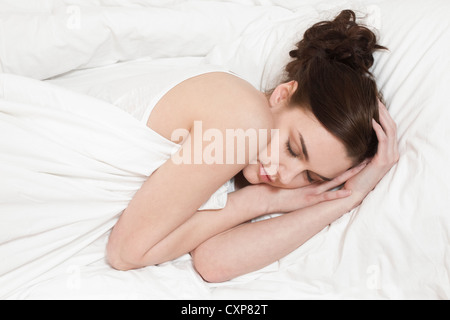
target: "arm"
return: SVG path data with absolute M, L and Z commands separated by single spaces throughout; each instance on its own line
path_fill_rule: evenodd
M 264 211 L 262 204 L 264 203 L 260 198 L 262 193 L 256 192 L 252 192 L 252 188 L 245 188 L 229 194 L 226 207 L 220 210 L 208 211 L 210 210 L 199 211 L 195 214 L 187 221 L 154 246 L 151 250 L 152 257 L 157 265 L 177 258 L 182 255 L 190 252 L 208 239 L 248 221 L 262 215 Z
M 229 100 L 237 99 L 237 88 L 231 96 L 228 90 L 223 90 L 214 95 L 209 95 L 213 101 L 207 101 L 207 108 L 201 104 L 192 110 L 193 113 L 190 134 L 174 158 L 183 159 L 183 155 L 190 155 L 192 164 L 178 163 L 170 159 L 151 175 L 136 194 L 122 215 L 111 233 L 107 248 L 108 260 L 114 268 L 122 270 L 134 269 L 161 263 L 165 258 L 175 256 L 168 248 L 175 248 L 184 246 L 187 237 L 175 237 L 172 233 L 177 230 L 181 231 L 176 234 L 182 234 L 191 228 L 182 226 L 188 222 L 192 228 L 193 221 L 204 221 L 205 213 L 196 216 L 197 210 L 217 189 L 243 169 L 248 163 L 256 157 L 258 151 L 266 147 L 267 141 L 260 140 L 257 150 L 239 150 L 245 153 L 245 164 L 194 163 L 197 156 L 202 156 L 208 145 L 201 145 L 198 151 L 198 141 L 203 142 L 203 133 L 193 129 L 193 119 L 201 119 L 204 130 L 211 129 L 218 131 L 225 137 L 228 128 L 235 128 L 259 130 L 271 128 L 271 119 L 268 112 L 257 117 L 251 116 L 260 111 L 260 95 L 257 100 L 253 95 L 242 94 L 239 104 Z M 226 155 L 227 145 L 223 144 L 223 154 Z M 233 154 L 237 154 L 237 144 Z M 202 243 L 208 238 L 201 238 Z M 174 242 L 165 241 L 167 238 Z M 218 221 L 213 222 L 218 225 Z
M 222 282 L 247 273 L 260 269 L 289 254 L 309 239 L 348 211 L 348 202 L 344 199 L 325 202 L 271 219 L 242 225 L 210 239 L 197 248 L 192 254 L 196 269 L 207 282 Z
M 224 166 L 192 165 L 184 164 L 178 165 L 170 160 L 151 175 L 134 197 L 119 219 L 112 231 L 108 242 L 107 251 L 109 263 L 115 268 L 121 270 L 130 270 L 160 263 L 159 257 L 155 256 L 153 249 L 173 232 L 193 217 L 197 210 L 223 182 L 232 177 L 238 169 L 233 166 Z M 192 181 L 196 181 L 198 183 L 193 186 Z M 181 152 L 186 151 L 182 147 Z
M 151 257 L 153 264 L 160 264 L 177 258 L 184 254 L 191 252 L 201 244 L 211 238 L 235 227 L 265 214 L 276 212 L 287 212 L 296 209 L 310 206 L 316 203 L 349 196 L 351 193 L 344 191 L 327 191 L 339 185 L 361 170 L 356 168 L 331 182 L 302 188 L 297 190 L 278 189 L 264 185 L 249 186 L 229 194 L 225 209 L 199 211 L 157 243 L 147 252 L 147 256 Z M 269 203 L 265 200 L 277 198 L 280 206 Z M 125 267 L 115 266 L 120 269 Z
M 259 269 L 287 255 L 328 225 L 350 210 L 352 206 L 348 199 L 353 193 L 349 190 L 328 191 L 355 176 L 365 168 L 366 163 L 350 170 L 332 181 L 296 189 L 279 189 L 264 185 L 247 187 L 241 190 L 248 190 L 246 199 L 251 199 L 250 193 L 259 194 L 258 211 L 266 214 L 284 212 L 292 212 L 273 219 L 244 224 L 213 237 L 202 244 L 191 253 L 193 257 L 195 266 L 204 279 L 210 282 L 222 282 L 243 274 Z
M 205 241 L 215 236 L 253 219 L 269 213 L 280 212 L 288 212 L 324 201 L 328 201 L 349 196 L 352 192 L 342 191 L 327 191 L 340 185 L 359 172 L 361 167 L 353 169 L 331 182 L 306 187 L 296 190 L 279 189 L 264 185 L 249 186 L 229 194 L 225 209 L 210 211 L 199 211 L 183 224 L 152 248 L 152 256 L 159 264 L 176 258 L 184 254 L 192 251 Z M 279 204 L 267 203 L 266 199 L 277 199 Z

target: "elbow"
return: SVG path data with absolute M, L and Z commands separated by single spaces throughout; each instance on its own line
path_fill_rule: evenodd
M 132 270 L 137 268 L 134 263 L 129 262 L 129 259 L 125 259 L 116 251 L 112 250 L 108 247 L 107 254 L 107 261 L 112 268 L 117 270 L 120 271 L 127 271 Z
M 196 271 L 203 279 L 205 281 L 209 283 L 220 283 L 225 282 L 233 278 L 229 276 L 229 272 L 227 272 L 223 265 L 220 264 L 216 258 L 212 255 L 208 254 L 207 250 L 200 247 L 194 250 L 191 254 L 193 260 L 193 264 Z
M 111 267 L 119 271 L 127 271 L 141 268 L 144 266 L 140 262 L 140 255 L 134 254 L 129 250 L 125 250 L 120 246 L 116 244 L 111 239 L 108 243 L 106 253 L 107 261 Z
M 148 249 L 142 246 L 137 245 L 135 242 L 125 239 L 117 237 L 115 234 L 111 234 L 106 249 L 106 259 L 109 265 L 113 268 L 120 271 L 125 271 L 138 269 L 150 266 L 154 266 L 168 261 L 166 251 L 155 248 Z
M 127 271 L 132 270 L 137 268 L 132 265 L 132 264 L 127 262 L 123 259 L 119 257 L 109 254 L 108 253 L 107 260 L 110 266 L 114 269 L 118 271 Z

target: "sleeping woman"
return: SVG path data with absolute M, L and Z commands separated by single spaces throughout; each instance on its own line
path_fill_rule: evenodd
M 335 20 L 321 22 L 308 29 L 296 49 L 290 52 L 292 60 L 286 67 L 286 80 L 269 92 L 260 92 L 239 77 L 225 72 L 210 72 L 189 79 L 175 86 L 160 99 L 148 119 L 147 125 L 166 139 L 171 139 L 173 131 L 180 130 L 186 134 L 179 138 L 180 150 L 149 177 L 136 194 L 112 231 L 107 248 L 108 262 L 116 269 L 127 270 L 160 264 L 188 253 L 192 255 L 195 268 L 207 282 L 221 282 L 261 268 L 287 255 L 331 223 L 358 206 L 399 159 L 397 147 L 396 126 L 381 101 L 377 86 L 369 70 L 374 63 L 373 52 L 384 47 L 377 44 L 376 36 L 367 28 L 357 24 L 354 12 L 347 10 L 340 13 Z M 256 148 L 234 149 L 244 154 L 244 161 L 213 163 L 174 161 L 176 157 L 194 156 L 199 150 L 192 142 L 201 141 L 200 132 L 194 128 L 200 122 L 203 130 L 213 129 L 225 137 L 228 129 L 254 130 L 268 133 L 266 138 L 259 137 Z M 236 179 L 237 190 L 229 194 L 226 205 L 222 210 L 197 210 L 217 189 L 232 178 Z M 252 223 L 246 223 L 257 217 L 272 213 L 285 213 L 275 218 Z M 221 151 L 224 156 L 229 149 L 225 142 Z

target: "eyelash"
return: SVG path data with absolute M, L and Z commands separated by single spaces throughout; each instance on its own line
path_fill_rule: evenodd
M 306 171 L 306 175 L 307 179 L 310 183 L 313 183 L 317 181 L 313 179 L 312 178 L 310 175 L 309 171 Z
M 288 151 L 292 157 L 297 158 L 300 156 L 296 154 L 295 153 L 292 149 L 290 143 L 289 139 L 286 144 L 286 147 Z
M 292 149 L 290 143 L 289 139 L 286 144 L 286 148 L 290 155 L 295 158 L 299 158 L 300 156 L 296 154 L 295 153 Z M 311 183 L 315 182 L 315 181 L 311 176 L 309 171 L 306 171 L 306 176 L 307 180 Z

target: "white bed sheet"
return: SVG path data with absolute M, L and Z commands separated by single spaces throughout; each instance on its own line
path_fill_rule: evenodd
M 254 0 L 242 5 L 234 1 L 196 1 L 183 4 L 191 9 L 206 8 L 208 15 L 198 17 L 195 22 L 201 29 L 215 13 L 228 21 L 221 31 L 228 36 L 217 39 L 214 29 L 207 36 L 209 43 L 200 51 L 193 50 L 184 42 L 178 46 L 163 37 L 168 52 L 153 56 L 147 52 L 112 59 L 110 54 L 102 56 L 97 52 L 83 51 L 78 62 L 64 60 L 57 66 L 52 65 L 59 57 L 53 53 L 44 58 L 43 51 L 25 51 L 30 58 L 26 67 L 18 57 L 11 59 L 12 53 L 24 51 L 18 46 L 8 51 L 4 41 L 0 54 L 3 70 L 40 79 L 55 77 L 51 82 L 114 103 L 119 100 L 123 103 L 135 93 L 132 87 L 122 88 L 119 81 L 112 81 L 106 69 L 119 70 L 124 74 L 138 64 L 145 64 L 149 71 L 160 63 L 176 65 L 206 63 L 222 65 L 246 78 L 259 89 L 269 88 L 280 79 L 289 48 L 308 26 L 347 7 L 367 13 L 366 22 L 377 29 L 381 43 L 389 48 L 389 52 L 376 54 L 376 63 L 373 70 L 391 113 L 398 124 L 401 159 L 359 208 L 346 215 L 285 258 L 261 270 L 222 284 L 207 284 L 194 272 L 189 255 L 163 265 L 130 272 L 119 272 L 111 269 L 104 261 L 105 235 L 36 282 L 11 294 L 9 298 L 53 298 L 222 299 L 334 299 L 338 298 L 377 299 L 450 299 L 450 170 L 448 163 L 450 159 L 449 99 L 450 77 L 450 61 L 445 57 L 450 48 L 450 31 L 448 19 L 450 5 L 446 0 L 423 1 L 325 1 Z M 115 0 L 117 13 L 130 19 L 136 11 L 127 12 L 124 8 L 145 8 L 154 13 L 141 0 Z M 154 1 L 154 6 L 162 9 L 158 13 L 159 22 L 172 17 L 172 7 Z M 98 1 L 94 11 L 102 18 L 111 13 L 111 7 L 102 7 L 107 1 Z M 140 60 L 102 69 L 74 70 L 103 66 L 122 60 Z M 115 43 L 125 47 L 129 44 L 121 41 L 125 35 L 117 24 Z M 71 44 L 60 49 L 60 53 L 79 54 Z M 149 36 L 141 32 L 133 46 L 137 48 Z M 221 15 L 224 4 L 229 10 L 231 18 Z M 114 95 L 105 95 L 106 82 Z M 199 31 L 191 29 L 192 33 L 181 35 L 186 39 Z M 178 23 L 194 22 L 185 16 Z M 94 37 L 88 38 L 96 43 L 104 43 Z M 3 27 L 1 35 L 10 35 Z M 156 23 L 157 31 L 165 33 Z M 49 9 L 54 4 L 48 0 Z

